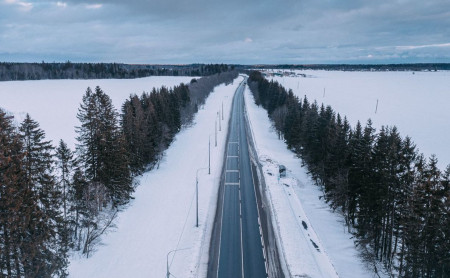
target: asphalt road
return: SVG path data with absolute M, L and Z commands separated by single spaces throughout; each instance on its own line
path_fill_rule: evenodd
M 222 192 L 223 196 L 222 211 L 219 216 L 221 218 L 217 273 L 217 277 L 222 278 L 237 278 L 241 277 L 258 278 L 267 277 L 267 273 L 265 261 L 263 253 L 263 241 L 261 236 L 261 232 L 251 165 L 249 154 L 248 145 L 247 131 L 245 127 L 244 106 L 243 94 L 245 86 L 242 82 L 237 91 L 234 98 L 226 152 L 224 187 Z

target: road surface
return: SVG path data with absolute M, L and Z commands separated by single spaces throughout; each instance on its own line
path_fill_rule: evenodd
M 266 261 L 264 256 L 262 234 L 260 226 L 256 197 L 248 146 L 247 129 L 245 128 L 244 101 L 243 95 L 246 81 L 245 79 L 238 88 L 234 97 L 226 151 L 223 185 L 219 197 L 222 210 L 218 212 L 219 223 L 218 238 L 219 245 L 217 259 L 211 263 L 216 265 L 209 268 L 208 277 L 232 278 L 260 278 L 267 277 Z

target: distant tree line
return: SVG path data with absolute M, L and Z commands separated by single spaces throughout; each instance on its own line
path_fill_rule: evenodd
M 303 70 L 319 70 L 342 71 L 429 71 L 446 70 L 450 70 L 450 63 L 406 63 L 402 64 L 308 64 L 302 65 L 290 64 L 268 65 L 256 65 L 251 68 L 258 69 L 280 69 Z
M 56 79 L 128 79 L 152 76 L 206 76 L 228 71 L 233 69 L 233 66 L 221 64 L 212 64 L 208 65 L 202 64 L 178 65 L 136 65 L 112 63 L 73 63 L 68 61 L 65 63 L 6 63 L 7 62 L 0 63 L 0 81 L 29 80 Z
M 355 128 L 351 127 L 346 118 L 337 113 L 329 106 L 318 105 L 315 101 L 311 103 L 306 97 L 300 99 L 276 82 L 264 79 L 260 72 L 254 71 L 250 73 L 249 84 L 257 105 L 261 105 L 268 111 L 280 138 L 284 139 L 290 149 L 302 158 L 312 178 L 323 189 L 323 197 L 330 207 L 342 213 L 348 228 L 355 236 L 357 244 L 361 249 L 367 261 L 371 263 L 375 271 L 383 271 L 376 268 L 380 263 L 391 277 L 450 277 L 450 164 L 443 173 L 437 166 L 437 158 L 433 155 L 427 160 L 416 149 L 410 137 L 402 138 L 396 127 L 382 127 L 377 133 L 369 120 L 364 127 L 358 122 Z
M 13 124 L 13 117 L 0 110 L 0 277 L 67 277 L 68 254 L 71 250 L 78 251 L 88 257 L 95 248 L 101 236 L 112 227 L 119 210 L 132 199 L 134 188 L 133 177 L 146 169 L 150 169 L 162 157 L 162 153 L 170 144 L 182 125 L 191 122 L 198 106 L 203 103 L 213 88 L 221 83 L 230 83 L 237 76 L 237 72 L 227 72 L 191 81 L 189 85 L 181 84 L 171 89 L 163 87 L 144 94 L 140 97 L 132 96 L 123 104 L 122 115 L 116 111 L 109 96 L 99 86 L 93 90 L 87 88 L 77 114 L 81 126 L 76 127 L 78 143 L 74 152 L 61 140 L 56 148 L 45 137 L 45 133 L 28 114 L 18 128 Z

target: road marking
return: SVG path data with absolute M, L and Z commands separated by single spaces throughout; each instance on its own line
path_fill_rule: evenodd
M 226 182 L 223 184 L 228 185 L 240 185 L 239 181 L 238 183 Z
M 244 264 L 243 247 L 243 240 L 242 217 L 242 202 L 239 203 L 240 213 L 240 228 L 241 246 L 241 270 L 242 278 L 244 278 L 245 274 L 244 273 Z M 241 191 L 239 187 L 239 196 L 241 195 Z
M 219 246 L 217 262 L 217 273 L 216 277 L 220 276 L 219 275 L 220 261 L 220 253 L 222 241 L 222 237 L 223 221 L 223 212 L 225 204 L 225 188 L 223 188 L 222 197 L 222 209 L 221 213 L 220 222 L 219 240 Z
M 228 144 L 238 144 L 240 142 L 235 141 L 237 142 L 228 142 Z
M 260 215 L 258 204 L 258 200 L 255 187 L 260 185 L 256 185 L 253 176 L 253 166 L 251 161 L 250 160 L 251 179 L 252 177 L 253 190 L 255 195 L 256 207 L 258 215 L 258 223 L 260 234 L 260 238 L 262 246 L 263 256 L 264 260 L 264 264 L 266 273 L 266 277 L 268 277 L 269 273 L 268 272 L 268 261 L 266 255 L 266 249 L 264 241 L 264 236 L 262 232 L 262 228 L 261 224 Z M 262 201 L 262 193 L 261 195 L 261 203 Z
M 228 170 L 227 168 L 226 172 L 239 172 L 239 170 Z
M 236 155 L 227 155 L 227 158 L 238 158 L 238 156 Z

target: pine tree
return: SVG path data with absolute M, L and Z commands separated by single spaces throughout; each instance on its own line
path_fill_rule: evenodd
M 60 175 L 58 182 L 62 190 L 63 215 L 64 219 L 67 219 L 68 203 L 68 192 L 71 186 L 71 182 L 74 169 L 75 165 L 74 156 L 71 150 L 68 148 L 66 143 L 62 140 L 60 140 L 59 144 L 56 150 L 57 166 Z
M 289 94 L 286 106 L 287 106 L 287 112 L 285 118 L 283 130 L 285 139 L 288 146 L 290 148 L 297 152 L 301 149 L 301 132 L 302 134 L 301 126 L 302 110 L 299 104 L 299 99 L 294 96 L 292 92 L 289 92 L 292 94 Z
M 396 227 L 394 231 L 395 241 L 394 245 L 393 256 L 397 256 L 398 265 L 395 269 L 399 272 L 399 277 L 403 277 L 405 261 L 404 259 L 407 252 L 406 245 L 406 238 L 409 208 L 409 201 L 412 197 L 412 193 L 414 189 L 415 177 L 414 165 L 416 160 L 417 154 L 414 143 L 412 142 L 411 138 L 407 137 L 402 142 L 401 158 L 400 165 L 401 168 L 399 176 L 400 183 L 397 189 L 397 208 L 395 218 Z
M 365 151 L 363 147 L 363 140 L 362 127 L 359 121 L 358 121 L 354 131 L 351 132 L 350 140 L 349 142 L 350 154 L 348 164 L 349 164 L 348 189 L 348 195 L 349 201 L 347 211 L 347 216 L 349 222 L 354 226 L 356 218 L 355 214 L 357 210 L 358 204 L 360 198 L 359 193 L 364 182 L 365 172 L 365 168 L 363 163 L 365 155 Z
M 334 148 L 332 150 L 335 160 L 335 173 L 328 181 L 329 187 L 328 185 L 329 196 L 327 197 L 333 209 L 340 208 L 345 216 L 348 205 L 348 173 L 349 169 L 347 164 L 349 155 L 349 147 L 348 145 L 350 133 L 350 127 L 346 118 L 342 119 L 338 113 L 336 123 L 336 140 Z M 349 220 L 345 218 L 347 222 Z
M 61 194 L 56 185 L 53 175 L 53 169 L 54 165 L 53 156 L 53 148 L 50 141 L 45 141 L 45 132 L 39 128 L 39 124 L 35 121 L 27 114 L 19 129 L 23 145 L 24 156 L 25 184 L 26 188 L 30 191 L 30 195 L 25 204 L 28 210 L 27 218 L 29 217 L 25 227 L 26 231 L 23 241 L 21 251 L 24 256 L 24 270 L 25 276 L 39 277 L 55 275 L 66 276 L 65 270 L 67 266 L 67 249 L 62 248 L 66 226 L 61 215 Z
M 422 267 L 423 263 L 423 255 L 424 243 L 422 239 L 422 232 L 424 228 L 424 214 L 423 205 L 424 188 L 423 184 L 426 179 L 426 161 L 423 156 L 423 154 L 419 154 L 414 165 L 414 183 L 411 194 L 409 196 L 407 203 L 408 210 L 406 215 L 404 239 L 405 241 L 405 249 L 406 251 L 403 257 L 405 262 L 401 269 L 405 277 L 423 277 Z
M 74 226 L 75 219 L 71 212 L 74 211 L 70 208 L 75 204 L 71 200 L 71 196 L 73 193 L 73 176 L 75 168 L 75 161 L 73 152 L 68 148 L 66 143 L 61 139 L 56 150 L 56 155 L 57 161 L 56 161 L 58 176 L 57 182 L 61 193 L 61 199 L 63 211 L 63 219 L 64 227 L 63 242 L 64 246 L 67 250 L 71 247 L 72 243 Z
M 83 224 L 85 218 L 89 217 L 88 209 L 87 209 L 89 205 L 85 198 L 85 192 L 88 187 L 88 183 L 81 170 L 76 168 L 73 177 L 72 188 L 69 192 L 68 199 L 71 205 L 69 209 L 69 213 L 74 214 L 74 218 L 71 224 L 73 227 L 73 240 L 75 250 L 80 250 L 82 242 L 82 228 L 84 228 Z
M 442 202 L 440 222 L 438 229 L 438 250 L 436 256 L 439 258 L 437 263 L 439 267 L 437 270 L 437 277 L 450 277 L 450 165 L 448 165 L 442 176 Z
M 442 238 L 440 232 L 442 228 L 443 204 L 443 190 L 441 180 L 441 173 L 437 166 L 437 159 L 433 154 L 430 158 L 426 168 L 426 179 L 424 185 L 424 194 L 422 201 L 424 206 L 423 211 L 425 215 L 424 222 L 424 228 L 422 238 L 425 244 L 424 253 L 424 266 L 423 271 L 426 277 L 437 277 L 437 270 L 441 268 L 438 263 L 440 259 L 438 256 L 439 252 L 438 250 L 441 243 L 439 242 Z
M 130 167 L 133 173 L 140 173 L 144 169 L 145 163 L 144 152 L 145 154 L 145 137 L 148 129 L 146 124 L 144 112 L 139 97 L 136 95 L 132 95 L 122 106 L 122 113 L 121 124 L 125 138 L 126 146 L 130 159 Z
M 89 87 L 85 94 L 77 116 L 81 123 L 81 126 L 77 128 L 78 136 L 78 142 L 77 149 L 79 154 L 80 162 L 83 163 L 87 178 L 92 184 L 106 187 L 108 195 L 101 198 L 105 201 L 102 205 L 106 205 L 106 200 L 110 199 L 114 207 L 127 202 L 133 191 L 130 174 L 128 157 L 126 152 L 125 143 L 122 133 L 118 126 L 118 115 L 113 106 L 110 98 L 98 86 L 93 93 Z
M 23 273 L 22 256 L 20 248 L 22 241 L 22 236 L 25 231 L 24 218 L 25 220 L 25 208 L 23 205 L 29 193 L 27 189 L 24 185 L 25 176 L 23 164 L 23 153 L 21 140 L 12 123 L 13 119 L 0 109 L 0 277 L 20 277 Z

